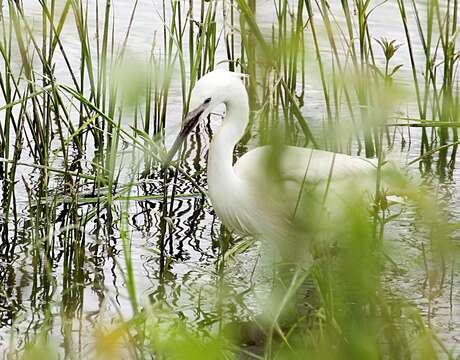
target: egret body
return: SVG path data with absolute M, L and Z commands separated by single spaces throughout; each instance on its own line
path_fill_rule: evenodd
M 170 162 L 189 132 L 194 128 L 201 118 L 207 117 L 214 108 L 223 103 L 226 109 L 222 124 L 215 134 L 210 144 L 207 173 L 209 196 L 216 213 L 222 222 L 231 229 L 243 235 L 258 235 L 279 238 L 286 237 L 293 228 L 293 221 L 300 193 L 306 184 L 321 185 L 327 189 L 332 179 L 336 183 L 360 176 L 375 173 L 376 163 L 367 159 L 343 154 L 292 146 L 284 146 L 280 149 L 276 149 L 271 146 L 264 146 L 253 149 L 245 154 L 233 165 L 233 153 L 235 147 L 245 132 L 249 117 L 248 95 L 240 75 L 224 70 L 215 70 L 202 77 L 196 84 L 192 91 L 189 106 L 190 111 L 183 122 L 181 130 L 168 155 L 166 165 Z M 270 171 L 268 165 L 272 158 L 276 158 L 274 170 Z M 275 151 L 277 156 L 272 156 Z

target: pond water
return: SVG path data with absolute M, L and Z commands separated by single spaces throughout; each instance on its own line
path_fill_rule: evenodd
M 219 314 L 207 300 L 215 296 L 213 285 L 220 281 L 218 262 L 221 258 L 221 225 L 208 202 L 180 175 L 177 181 L 177 195 L 172 203 L 168 203 L 168 222 L 163 219 L 162 180 L 143 180 L 129 191 L 131 195 L 140 197 L 140 201 L 117 201 L 112 216 L 91 197 L 80 196 L 76 209 L 62 197 L 63 203 L 58 205 L 58 216 L 53 223 L 56 239 L 47 264 L 31 260 L 45 258 L 34 255 L 38 245 L 30 242 L 32 228 L 45 213 L 37 213 L 29 203 L 30 194 L 39 178 L 40 172 L 21 167 L 15 197 L 17 208 L 16 222 L 9 224 L 6 243 L 4 234 L 0 263 L 0 279 L 2 286 L 0 297 L 0 346 L 5 350 L 11 341 L 20 348 L 27 331 L 29 336 L 46 328 L 52 333 L 57 346 L 67 352 L 78 350 L 81 354 L 91 348 L 91 325 L 102 320 L 110 321 L 116 313 L 129 318 L 131 306 L 124 278 L 123 244 L 119 241 L 121 225 L 118 221 L 107 227 L 110 218 L 117 219 L 127 209 L 129 229 L 132 240 L 132 261 L 139 298 L 146 302 L 152 299 L 161 299 L 197 322 L 212 322 Z M 460 279 L 456 272 L 452 274 L 452 285 L 446 284 L 440 293 L 434 296 L 426 289 L 420 245 L 424 237 L 415 226 L 415 212 L 409 207 L 403 209 L 402 216 L 388 228 L 388 238 L 404 248 L 404 255 L 394 257 L 405 273 L 394 276 L 390 283 L 418 306 L 450 349 L 460 340 Z M 225 277 L 234 298 L 238 300 L 242 317 L 268 292 L 269 284 L 262 271 L 253 271 L 255 267 L 264 267 L 259 262 L 260 245 L 256 244 L 227 265 Z M 142 60 L 148 56 L 154 36 L 162 31 L 160 16 L 161 1 L 139 0 L 128 44 L 128 53 Z M 219 116 L 213 116 L 209 124 L 200 124 L 200 129 L 190 139 L 184 168 L 202 187 L 206 188 L 205 159 L 212 132 L 220 122 Z M 374 38 L 387 37 L 405 45 L 404 34 L 396 3 L 389 1 L 368 18 Z M 458 167 L 438 184 L 439 194 L 451 222 L 460 221 L 460 171 Z M 319 78 L 312 77 L 308 81 L 303 112 L 313 128 L 321 128 L 325 110 Z M 182 109 L 180 87 L 173 82 L 169 100 L 166 134 L 169 145 L 179 128 Z M 121 44 L 129 23 L 133 1 L 119 0 L 113 3 L 116 37 Z M 61 40 L 72 62 L 79 63 L 80 40 L 70 19 L 64 28 Z M 74 217 L 90 216 L 94 210 L 98 213 L 87 224 L 77 246 L 70 246 L 72 228 L 67 226 Z M 258 2 L 257 11 L 259 22 L 268 28 L 275 14 L 271 1 Z M 416 158 L 421 153 L 417 130 L 412 130 L 410 146 L 404 148 L 407 160 Z M 26 0 L 23 5 L 32 22 L 40 22 L 40 2 Z M 56 62 L 56 76 L 61 83 L 71 81 L 63 63 Z M 403 46 L 395 55 L 394 64 L 409 64 L 407 47 Z M 401 112 L 411 115 L 415 107 L 410 95 L 398 106 Z M 91 15 L 90 30 L 96 32 L 96 17 Z M 410 80 L 410 67 L 406 65 L 400 71 Z M 422 60 L 423 54 L 420 46 L 414 45 L 415 53 Z M 89 0 L 89 14 L 94 14 L 95 0 Z M 216 57 L 223 61 L 227 54 L 220 48 Z M 130 159 L 127 155 L 119 164 L 129 164 Z M 383 63 L 382 54 L 376 54 L 378 61 Z M 403 136 L 408 137 L 408 130 L 402 130 Z M 91 168 L 87 158 L 84 168 Z M 338 4 L 331 2 L 332 12 Z M 22 162 L 31 161 L 24 155 Z M 432 177 L 438 182 L 435 172 Z M 339 24 L 345 20 L 337 18 Z M 327 45 L 324 38 L 325 54 Z

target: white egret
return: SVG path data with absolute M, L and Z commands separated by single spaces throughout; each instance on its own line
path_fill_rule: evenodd
M 294 213 L 299 195 L 304 183 L 309 184 L 329 184 L 331 179 L 338 182 L 352 178 L 361 179 L 363 174 L 375 174 L 376 161 L 348 155 L 300 147 L 288 146 L 278 150 L 271 146 L 262 146 L 247 152 L 233 165 L 234 149 L 244 133 L 248 122 L 249 114 L 248 95 L 240 75 L 224 70 L 215 70 L 202 77 L 192 90 L 189 107 L 191 111 L 187 115 L 177 138 L 168 154 L 165 164 L 169 163 L 190 131 L 194 128 L 201 118 L 207 117 L 215 107 L 223 103 L 227 109 L 221 125 L 215 134 L 210 144 L 207 173 L 209 197 L 217 215 L 226 226 L 242 235 L 257 235 L 283 238 L 292 230 Z M 279 153 L 275 175 L 269 171 L 267 165 L 273 151 Z

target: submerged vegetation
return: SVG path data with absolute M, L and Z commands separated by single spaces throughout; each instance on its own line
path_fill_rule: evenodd
M 457 156 L 460 100 L 458 85 L 458 0 L 398 1 L 345 0 L 330 2 L 323 0 L 276 1 L 259 4 L 254 0 L 204 1 L 123 2 L 122 15 L 111 0 L 40 0 L 36 2 L 0 0 L 0 201 L 0 280 L 0 340 L 5 358 L 162 358 L 171 359 L 280 358 L 456 358 L 459 352 L 454 340 L 458 335 L 459 278 L 456 274 L 460 218 Z M 325 209 L 322 202 L 299 200 L 299 225 L 308 227 L 308 239 L 295 245 L 315 247 L 312 263 L 281 264 L 274 245 L 257 239 L 238 239 L 219 223 L 206 199 L 205 160 L 208 140 L 220 116 L 214 115 L 199 127 L 177 161 L 166 174 L 160 170 L 169 135 L 178 129 L 194 84 L 203 75 L 218 66 L 245 74 L 252 115 L 247 133 L 237 150 L 238 155 L 257 144 L 308 146 L 378 159 L 378 175 L 370 203 L 359 196 L 355 184 L 348 184 L 343 194 L 347 201 L 330 205 L 335 211 Z M 407 154 L 410 175 L 394 174 L 393 182 L 406 196 L 406 201 L 391 205 L 379 170 L 398 153 Z M 150 9 L 151 28 L 144 28 L 143 44 L 149 43 L 149 53 L 138 55 L 130 45 L 140 7 Z M 374 20 L 381 14 L 398 19 L 397 40 L 376 35 Z M 276 153 L 269 169 L 276 177 Z M 287 265 L 289 276 L 278 269 Z M 119 31 L 121 18 L 127 26 Z

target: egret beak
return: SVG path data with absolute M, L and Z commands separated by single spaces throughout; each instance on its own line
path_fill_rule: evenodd
M 201 116 L 206 109 L 210 103 L 204 103 L 194 110 L 189 112 L 186 117 L 182 124 L 181 129 L 179 133 L 167 155 L 163 163 L 162 169 L 163 171 L 168 168 L 174 156 L 180 148 L 182 144 L 185 140 L 189 134 L 197 124 Z

